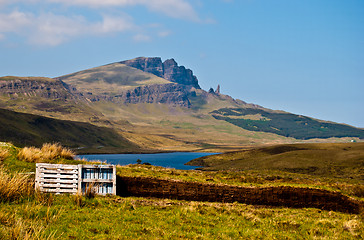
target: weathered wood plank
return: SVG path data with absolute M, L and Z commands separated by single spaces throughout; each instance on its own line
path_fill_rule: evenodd
M 77 193 L 77 189 L 41 189 L 41 191 L 45 192 L 56 193 Z
M 77 184 L 78 183 L 78 179 L 76 177 L 75 179 L 69 180 L 64 180 L 60 181 L 59 179 L 41 179 L 37 182 L 39 182 L 39 184 L 47 182 L 48 183 L 57 183 L 59 182 L 67 184 L 73 183 Z
M 77 185 L 69 184 L 48 184 L 46 183 L 42 184 L 41 182 L 40 187 L 45 188 L 77 188 Z
M 57 174 L 78 174 L 78 170 L 56 170 L 44 169 L 46 170 L 41 170 L 42 173 Z
M 113 168 L 114 165 L 81 165 L 83 169 L 89 168 L 92 169 L 98 169 L 96 168 L 105 169 L 105 168 L 108 169 Z
M 36 167 L 43 168 L 58 169 L 58 168 L 69 169 L 78 169 L 78 165 L 73 165 L 61 164 L 57 164 L 41 163 L 36 163 Z
M 42 174 L 37 178 L 42 179 L 61 179 L 59 180 L 68 179 L 78 179 L 78 175 L 50 175 Z
M 89 183 L 95 182 L 96 183 L 113 183 L 113 179 L 82 179 L 82 182 Z

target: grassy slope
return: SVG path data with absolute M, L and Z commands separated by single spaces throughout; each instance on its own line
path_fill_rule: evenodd
M 5 77 L 0 77 L 0 81 L 5 81 L 22 80 L 38 81 L 45 82 L 54 82 L 58 81 L 52 78 L 42 77 L 27 77 L 11 76 L 3 76 Z
M 99 126 L 112 128 L 118 131 L 122 131 L 124 136 L 130 141 L 139 146 L 157 151 L 212 151 L 219 152 L 235 150 L 252 145 L 305 142 L 292 138 L 278 135 L 274 132 L 252 131 L 244 129 L 227 121 L 221 121 L 214 118 L 210 113 L 223 108 L 244 108 L 253 106 L 235 100 L 225 95 L 208 94 L 201 90 L 196 90 L 196 97 L 191 94 L 190 99 L 192 104 L 191 108 L 172 107 L 164 104 L 117 104 L 106 101 L 88 102 L 84 99 L 79 101 L 73 100 L 50 99 L 20 94 L 16 97 L 0 96 L 0 107 L 16 111 L 35 114 L 65 120 L 85 122 Z M 77 89 L 87 93 L 112 95 L 131 87 L 157 83 L 162 84 L 168 81 L 119 63 L 115 63 L 59 77 L 65 81 L 74 85 Z M 323 140 L 313 139 L 309 141 L 348 141 L 348 139 L 327 139 Z M 14 77 L 5 77 L 4 79 L 10 80 Z M 39 81 L 43 80 L 38 78 L 30 78 Z M 53 81 L 46 78 L 45 81 Z
M 224 106 L 228 106 L 235 107 L 240 105 L 231 99 L 224 96 L 208 95 L 204 96 L 202 91 L 197 91 L 197 96 L 191 98 L 192 108 L 173 107 L 163 104 L 136 104 L 124 105 L 111 103 L 102 101 L 94 103 L 94 108 L 113 122 L 116 122 L 122 118 L 133 124 L 133 128 L 129 128 L 128 138 L 132 141 L 153 148 L 176 151 L 200 151 L 206 149 L 210 149 L 210 151 L 224 151 L 228 149 L 238 149 L 242 146 L 246 146 L 252 144 L 277 143 L 289 143 L 295 141 L 295 139 L 283 137 L 275 134 L 258 132 L 253 132 L 245 130 L 227 122 L 214 119 L 209 113 L 214 109 Z
M 119 92 L 130 88 L 134 88 L 140 86 L 156 84 L 163 84 L 172 83 L 169 81 L 158 77 L 152 74 L 144 72 L 135 68 L 129 67 L 124 64 L 118 63 L 115 63 L 107 65 L 98 67 L 82 71 L 59 77 L 59 79 L 71 85 L 76 86 L 79 91 L 84 92 L 91 92 L 97 95 L 101 94 L 112 95 L 116 95 L 121 93 Z
M 96 126 L 86 123 L 59 120 L 28 114 L 24 114 L 2 109 L 0 109 L 0 141 L 10 141 L 19 146 L 30 145 L 40 146 L 43 142 L 61 142 L 63 145 L 76 148 L 82 147 L 84 151 L 88 150 L 93 151 L 92 148 L 98 148 L 105 146 L 120 149 L 118 150 L 127 152 L 134 151 L 138 151 L 139 147 L 127 140 L 115 131 L 111 129 Z
M 259 148 L 216 155 L 203 157 L 189 162 L 190 165 L 205 166 L 207 170 L 277 170 L 285 172 L 308 174 L 314 176 L 354 179 L 364 184 L 364 143 L 327 143 L 325 144 L 298 144 L 282 145 Z
M 261 109 L 241 108 L 223 108 L 211 112 L 214 117 L 219 120 L 224 120 L 242 128 L 252 131 L 257 131 L 274 133 L 279 135 L 301 139 L 323 138 L 338 137 L 356 137 L 364 140 L 364 130 L 342 124 L 331 123 L 317 120 L 307 117 L 288 113 L 284 113 L 273 111 L 269 111 Z
M 23 92 L 14 90 L 15 94 L 0 94 L 0 108 L 2 108 L 19 112 L 27 113 L 65 120 L 82 121 L 88 122 L 92 119 L 102 119 L 102 114 L 94 110 L 84 99 L 80 99 L 79 96 L 73 94 L 58 80 L 50 78 L 38 77 L 26 77 L 8 76 L 6 77 L 1 77 L 0 82 L 13 81 L 32 81 L 40 88 L 30 89 L 22 89 Z M 47 94 L 56 95 L 51 97 L 45 97 Z M 54 98 L 57 94 L 63 97 Z M 7 92 L 5 88 L 5 93 Z
M 280 207 L 271 208 L 262 206 L 254 206 L 236 203 L 211 203 L 129 197 L 125 198 L 109 196 L 90 199 L 67 195 L 58 195 L 37 194 L 30 196 L 26 196 L 16 201 L 0 201 L 0 239 L 24 239 L 27 235 L 31 239 L 263 239 L 360 239 L 364 237 L 364 230 L 363 215 L 348 214 L 309 208 L 295 209 Z M 190 181 L 225 183 L 239 185 L 256 184 L 257 180 L 266 181 L 260 185 L 268 185 L 273 182 L 283 185 L 299 176 L 293 173 L 290 178 L 280 178 L 271 176 L 263 179 L 262 174 L 256 173 L 218 172 L 183 171 L 150 166 L 133 165 L 118 168 L 118 174 L 133 176 L 152 176 L 160 178 L 179 179 Z M 0 161 L 0 165 L 12 168 L 7 170 L 12 172 L 23 167 L 27 171 L 34 169 L 34 163 L 28 163 L 17 160 L 15 156 L 18 150 L 12 146 L 1 144 L 0 151 L 5 148 L 10 149 L 11 155 Z M 304 181 L 318 181 L 307 176 L 301 179 L 297 178 L 297 184 L 305 185 Z M 322 187 L 334 187 L 330 182 L 322 181 Z M 245 176 L 245 182 L 240 181 Z

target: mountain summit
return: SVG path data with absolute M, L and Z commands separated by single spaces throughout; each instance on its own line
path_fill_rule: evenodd
M 314 141 L 362 141 L 364 137 L 364 130 L 342 124 L 333 123 L 280 111 L 268 109 L 254 104 L 250 104 L 221 93 L 220 87 L 206 91 L 200 88 L 197 78 L 190 69 L 178 65 L 174 59 L 169 59 L 163 62 L 159 57 L 146 58 L 141 57 L 133 59 L 109 64 L 73 73 L 52 79 L 39 77 L 0 77 L 0 108 L 61 120 L 76 121 L 111 129 L 99 137 L 104 139 L 95 139 L 87 144 L 72 136 L 82 134 L 76 129 L 71 131 L 67 128 L 80 126 L 81 132 L 86 128 L 99 135 L 100 129 L 76 123 L 58 122 L 43 118 L 39 121 L 34 121 L 38 117 L 25 115 L 18 117 L 16 128 L 27 130 L 29 125 L 34 126 L 40 131 L 28 135 L 41 134 L 33 144 L 41 144 L 42 139 L 49 139 L 49 136 L 55 136 L 54 140 L 77 147 L 87 147 L 99 152 L 109 152 L 112 146 L 116 152 L 141 151 L 199 151 L 204 150 L 217 151 L 238 149 L 245 145 L 287 143 Z M 15 113 L 3 111 L 3 121 L 4 129 L 15 129 L 9 119 L 14 119 Z M 0 137 L 0 141 L 15 141 L 13 136 L 21 136 L 23 130 L 13 131 Z M 120 141 L 125 145 L 115 144 L 115 140 Z M 64 130 L 67 134 L 59 135 Z
M 173 58 L 167 60 L 163 62 L 160 57 L 148 57 L 150 58 L 143 57 L 139 57 L 134 59 L 120 62 L 121 63 L 131 67 L 136 68 L 145 72 L 151 73 L 157 76 L 179 84 L 188 85 L 195 87 L 197 89 L 201 89 L 198 83 L 198 80 L 196 76 L 194 76 L 192 70 L 187 69 L 183 66 L 178 66 L 177 62 Z

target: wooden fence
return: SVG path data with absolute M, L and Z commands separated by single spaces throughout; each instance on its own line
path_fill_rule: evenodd
M 89 186 L 97 194 L 105 195 L 108 194 L 116 195 L 116 168 L 112 165 L 81 165 L 83 164 L 76 165 L 54 164 L 40 163 L 36 163 L 36 172 L 35 187 L 42 192 L 47 192 L 60 194 L 61 193 L 70 193 L 74 194 L 79 193 L 84 193 Z

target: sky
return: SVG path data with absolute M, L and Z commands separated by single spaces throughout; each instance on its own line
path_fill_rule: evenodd
M 203 89 L 216 88 L 220 83 L 222 93 L 247 102 L 257 104 L 264 107 L 346 124 L 364 128 L 364 0 L 358 0 L 96 0 L 0 0 L 0 76 L 36 76 L 55 77 L 90 68 L 142 56 L 147 57 L 160 57 L 164 60 L 174 58 L 179 64 L 192 69 Z

